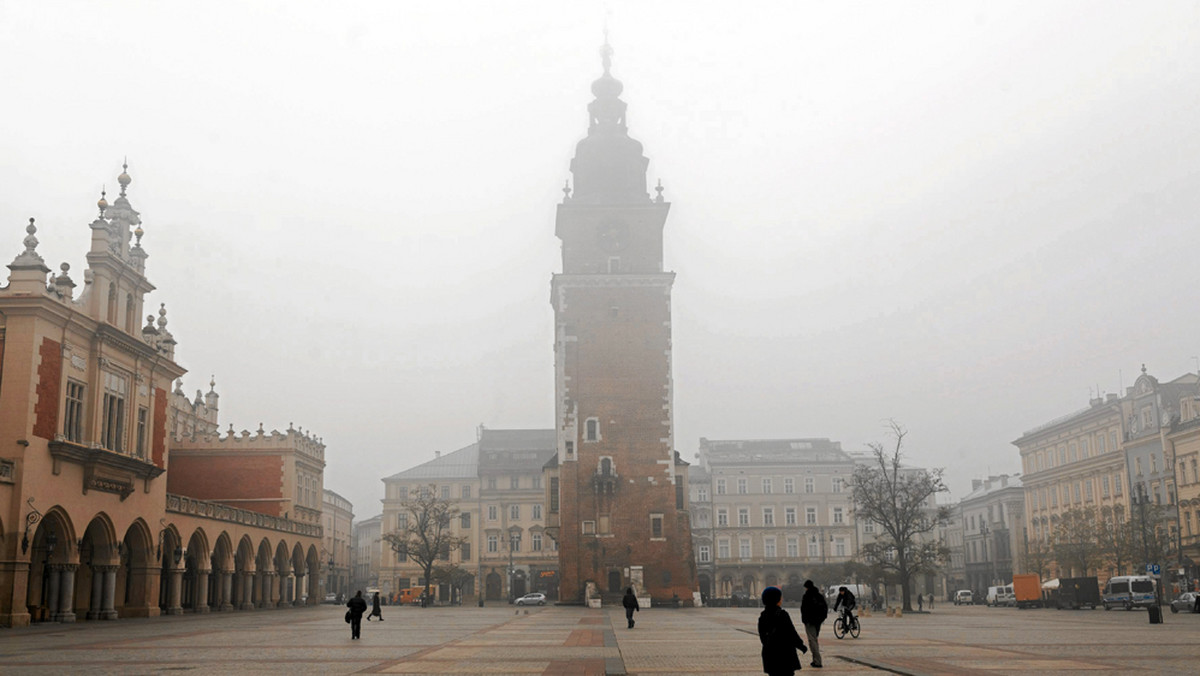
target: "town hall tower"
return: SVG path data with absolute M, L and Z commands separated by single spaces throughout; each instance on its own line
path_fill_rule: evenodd
M 648 195 L 643 145 L 628 135 L 622 83 L 611 75 L 611 48 L 602 51 L 604 72 L 590 87 L 595 98 L 588 106 L 588 135 L 578 143 L 570 168 L 575 182 L 557 209 L 556 234 L 562 243 L 562 273 L 553 275 L 552 295 L 556 324 L 555 352 L 557 453 L 550 483 L 551 526 L 557 523 L 561 601 L 582 603 L 591 595 L 612 599 L 632 585 L 639 596 L 692 604 L 696 578 L 687 507 L 686 463 L 678 459 L 673 442 L 671 312 L 671 290 L 675 273 L 663 271 L 663 231 L 669 209 L 658 186 L 654 199 Z

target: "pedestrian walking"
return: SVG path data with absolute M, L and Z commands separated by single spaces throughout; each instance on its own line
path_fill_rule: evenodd
M 356 640 L 360 638 L 362 616 L 367 611 L 367 605 L 365 600 L 360 589 L 353 598 L 346 604 L 349 609 L 347 613 L 347 618 L 351 626 L 352 640 Z
M 934 607 L 934 595 L 935 594 L 931 593 L 929 594 L 928 605 L 930 610 L 932 611 Z
M 637 598 L 630 586 L 626 592 L 622 600 L 622 604 L 625 609 L 625 612 L 628 623 L 628 629 L 634 628 L 635 622 L 632 615 L 635 611 L 640 612 L 640 609 Z
M 381 603 L 379 593 L 375 592 L 372 598 L 372 605 L 370 614 L 366 617 L 369 622 L 372 617 L 378 617 L 379 621 L 383 621 L 381 610 Z
M 806 631 L 806 636 L 811 655 L 811 666 L 815 668 L 823 667 L 819 644 L 819 634 L 822 624 L 828 616 L 828 606 L 824 597 L 811 580 L 806 580 L 803 585 L 805 589 L 801 602 L 801 618 Z
M 923 595 L 919 594 L 917 594 L 918 610 L 918 612 L 923 612 Z
M 765 588 L 761 596 L 764 608 L 758 620 L 758 633 L 762 644 L 761 655 L 764 672 L 771 676 L 792 676 L 796 670 L 802 669 L 796 650 L 806 654 L 808 649 L 798 634 L 788 613 L 781 606 L 782 592 L 777 586 Z

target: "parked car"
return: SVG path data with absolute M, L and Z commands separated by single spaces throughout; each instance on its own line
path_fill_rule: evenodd
M 954 599 L 954 605 L 974 605 L 973 594 L 971 590 L 960 590 L 956 592 Z
M 1195 608 L 1197 594 L 1194 592 L 1184 592 L 1171 602 L 1171 613 L 1186 612 L 1194 612 Z
M 327 593 L 324 598 L 323 603 L 329 604 L 333 604 L 337 603 L 338 599 L 336 593 Z
M 514 602 L 516 606 L 533 605 L 544 606 L 546 603 L 546 595 L 542 593 L 530 593 L 518 598 Z
M 1131 610 L 1136 607 L 1149 607 L 1155 605 L 1155 582 L 1152 577 L 1141 575 L 1133 576 L 1118 576 L 1110 578 L 1105 585 L 1103 593 L 1103 605 L 1105 610 L 1115 607 L 1123 607 L 1127 610 Z

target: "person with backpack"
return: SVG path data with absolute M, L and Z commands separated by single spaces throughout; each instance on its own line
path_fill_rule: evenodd
M 805 592 L 801 601 L 801 618 L 806 631 L 806 636 L 811 653 L 811 666 L 815 668 L 823 667 L 819 646 L 819 634 L 822 624 L 828 616 L 828 606 L 824 597 L 810 579 L 804 582 Z
M 765 588 L 761 596 L 764 608 L 758 620 L 758 633 L 762 644 L 761 655 L 764 672 L 771 676 L 792 676 L 796 670 L 802 669 L 796 650 L 806 654 L 808 649 L 798 634 L 788 613 L 781 606 L 782 590 L 774 586 Z

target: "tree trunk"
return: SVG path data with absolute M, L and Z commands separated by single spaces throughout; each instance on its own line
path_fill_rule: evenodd
M 906 557 L 901 550 L 898 556 L 898 569 L 901 583 L 902 607 L 902 612 L 912 612 L 910 596 L 910 574 Z

